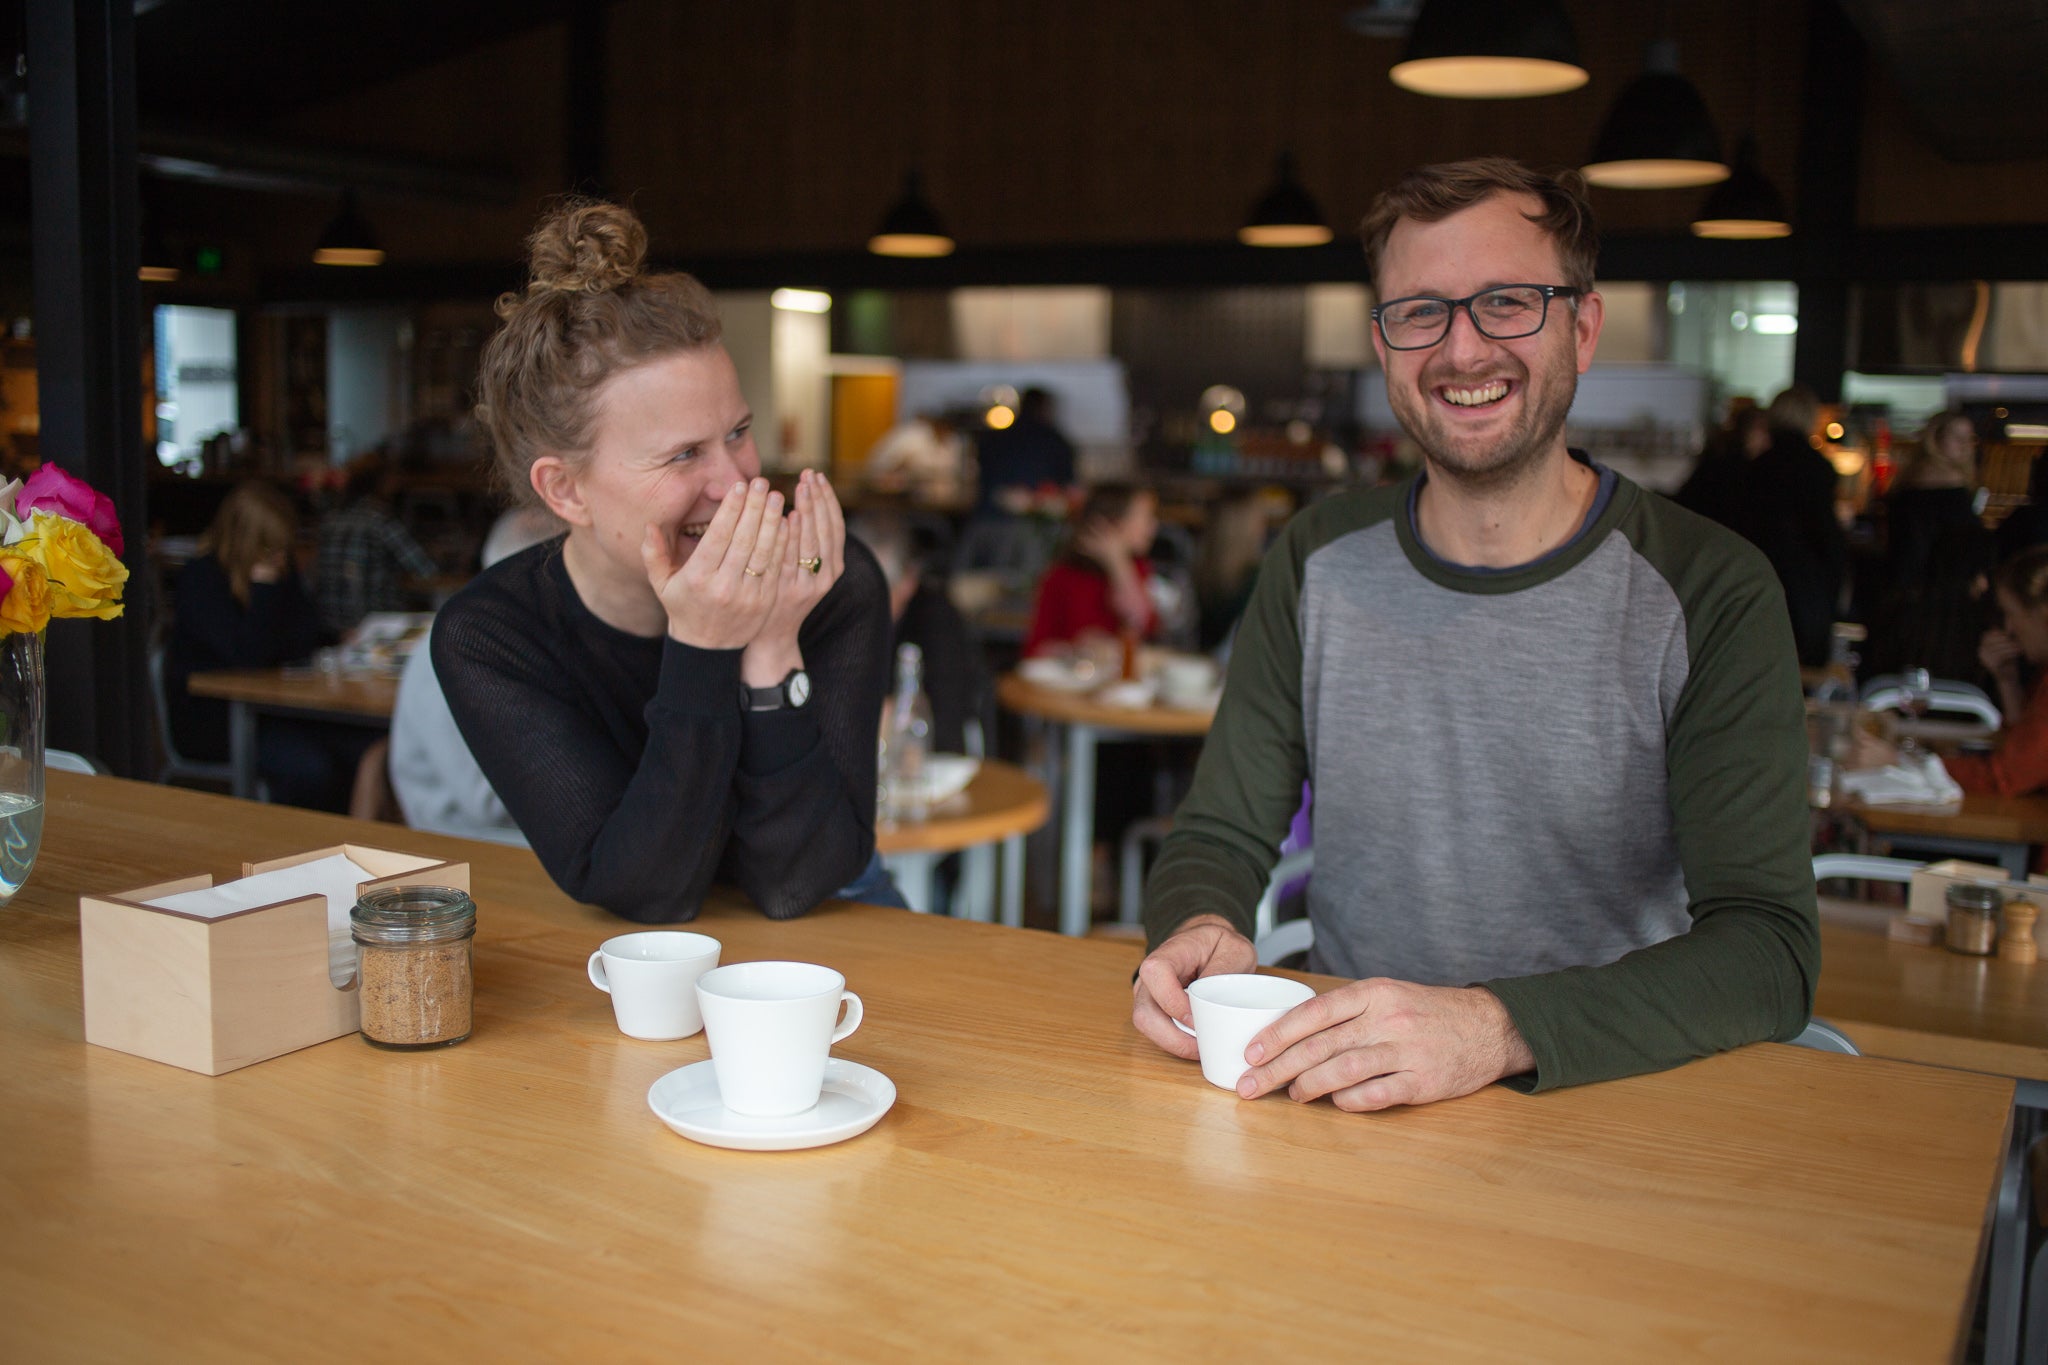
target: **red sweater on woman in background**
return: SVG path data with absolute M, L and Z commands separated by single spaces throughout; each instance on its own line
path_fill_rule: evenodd
M 1091 560 L 1071 554 L 1054 563 L 1040 582 L 1023 651 L 1024 657 L 1034 657 L 1050 645 L 1069 642 L 1090 631 L 1117 637 L 1124 628 L 1111 599 L 1109 575 Z M 1148 558 L 1140 556 L 1132 561 L 1140 583 L 1148 587 L 1152 571 Z M 1148 639 L 1158 628 L 1157 609 L 1150 606 L 1148 593 L 1147 619 L 1139 634 Z
M 2048 671 L 2044 671 L 2031 686 L 2019 716 L 2009 718 L 1998 747 L 1989 755 L 1951 755 L 1941 760 L 1949 774 L 1966 793 L 2011 796 L 2030 794 L 2048 786 Z

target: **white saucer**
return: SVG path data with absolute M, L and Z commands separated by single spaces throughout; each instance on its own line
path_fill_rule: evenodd
M 800 1114 L 781 1118 L 757 1118 L 733 1114 L 723 1107 L 712 1062 L 707 1060 L 664 1074 L 651 1087 L 647 1099 L 654 1114 L 677 1134 L 708 1145 L 744 1150 L 791 1150 L 827 1145 L 854 1137 L 870 1129 L 892 1106 L 897 1095 L 893 1082 L 875 1069 L 834 1057 L 826 1062 L 823 1090 L 818 1105 Z

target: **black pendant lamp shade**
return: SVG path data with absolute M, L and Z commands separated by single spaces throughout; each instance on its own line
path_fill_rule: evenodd
M 1417 93 L 1447 98 L 1504 99 L 1564 93 L 1586 84 L 1589 75 L 1580 62 L 1573 27 L 1559 0 L 1424 0 L 1400 61 L 1388 71 L 1393 83 Z
M 920 174 L 913 169 L 906 176 L 903 194 L 887 213 L 876 233 L 869 239 L 868 248 L 873 254 L 901 257 L 939 257 L 951 254 L 956 244 L 945 230 L 936 212 L 924 195 Z
M 1240 243 L 1257 247 L 1306 247 L 1323 245 L 1332 239 L 1333 233 L 1324 220 L 1320 208 L 1300 182 L 1291 153 L 1283 152 L 1278 159 L 1275 184 L 1255 204 L 1245 224 L 1238 232 Z
M 1679 72 L 1676 44 L 1667 39 L 1650 44 L 1643 74 L 1621 92 L 1605 116 L 1584 174 L 1589 183 L 1610 188 L 1659 189 L 1704 186 L 1727 179 L 1731 170 L 1721 158 L 1719 136 L 1699 91 Z
M 1783 196 L 1761 170 L 1755 137 L 1746 133 L 1740 140 L 1730 176 L 1710 192 L 1691 225 L 1692 233 L 1703 238 L 1726 239 L 1763 239 L 1789 236 L 1792 229 Z
M 371 229 L 358 210 L 355 193 L 351 190 L 344 194 L 339 211 L 322 235 L 312 257 L 314 263 L 323 265 L 365 267 L 381 265 L 386 255 L 377 244 Z
M 161 232 L 150 218 L 145 217 L 140 242 L 138 281 L 155 283 L 167 283 L 179 280 L 182 273 Z

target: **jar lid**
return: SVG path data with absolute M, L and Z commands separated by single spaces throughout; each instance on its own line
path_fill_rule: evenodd
M 1956 883 L 1948 886 L 1945 895 L 1947 905 L 1957 908 L 1988 912 L 1996 912 L 2002 908 L 2004 897 L 2000 887 L 1979 883 Z
M 459 939 L 475 932 L 475 906 L 468 893 L 456 888 L 428 886 L 380 888 L 363 894 L 350 913 L 352 935 L 356 942 L 371 944 L 406 944 Z

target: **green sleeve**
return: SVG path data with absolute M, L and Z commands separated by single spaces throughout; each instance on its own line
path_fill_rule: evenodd
M 1774 574 L 1751 546 L 1648 497 L 1652 513 L 1630 530 L 1639 550 L 1671 583 L 1685 611 L 1689 670 L 1666 737 L 1669 796 L 1692 922 L 1689 932 L 1603 965 L 1482 983 L 1502 1000 L 1538 1062 L 1535 1073 L 1508 1081 L 1519 1089 L 1540 1090 L 1664 1069 L 1706 1054 L 1765 1039 L 1790 1040 L 1808 1023 L 1820 965 L 1819 933 L 1811 865 L 1803 699 L 1787 609 Z
M 1302 644 L 1298 621 L 1303 568 L 1310 550 L 1329 539 L 1334 523 L 1348 524 L 1356 518 L 1356 499 L 1342 496 L 1298 514 L 1265 557 L 1233 643 L 1224 694 L 1198 762 L 1194 781 L 1147 881 L 1143 916 L 1149 947 L 1155 947 L 1186 920 L 1206 913 L 1224 916 L 1251 937 L 1254 910 L 1300 801 L 1307 768 L 1302 711 Z

